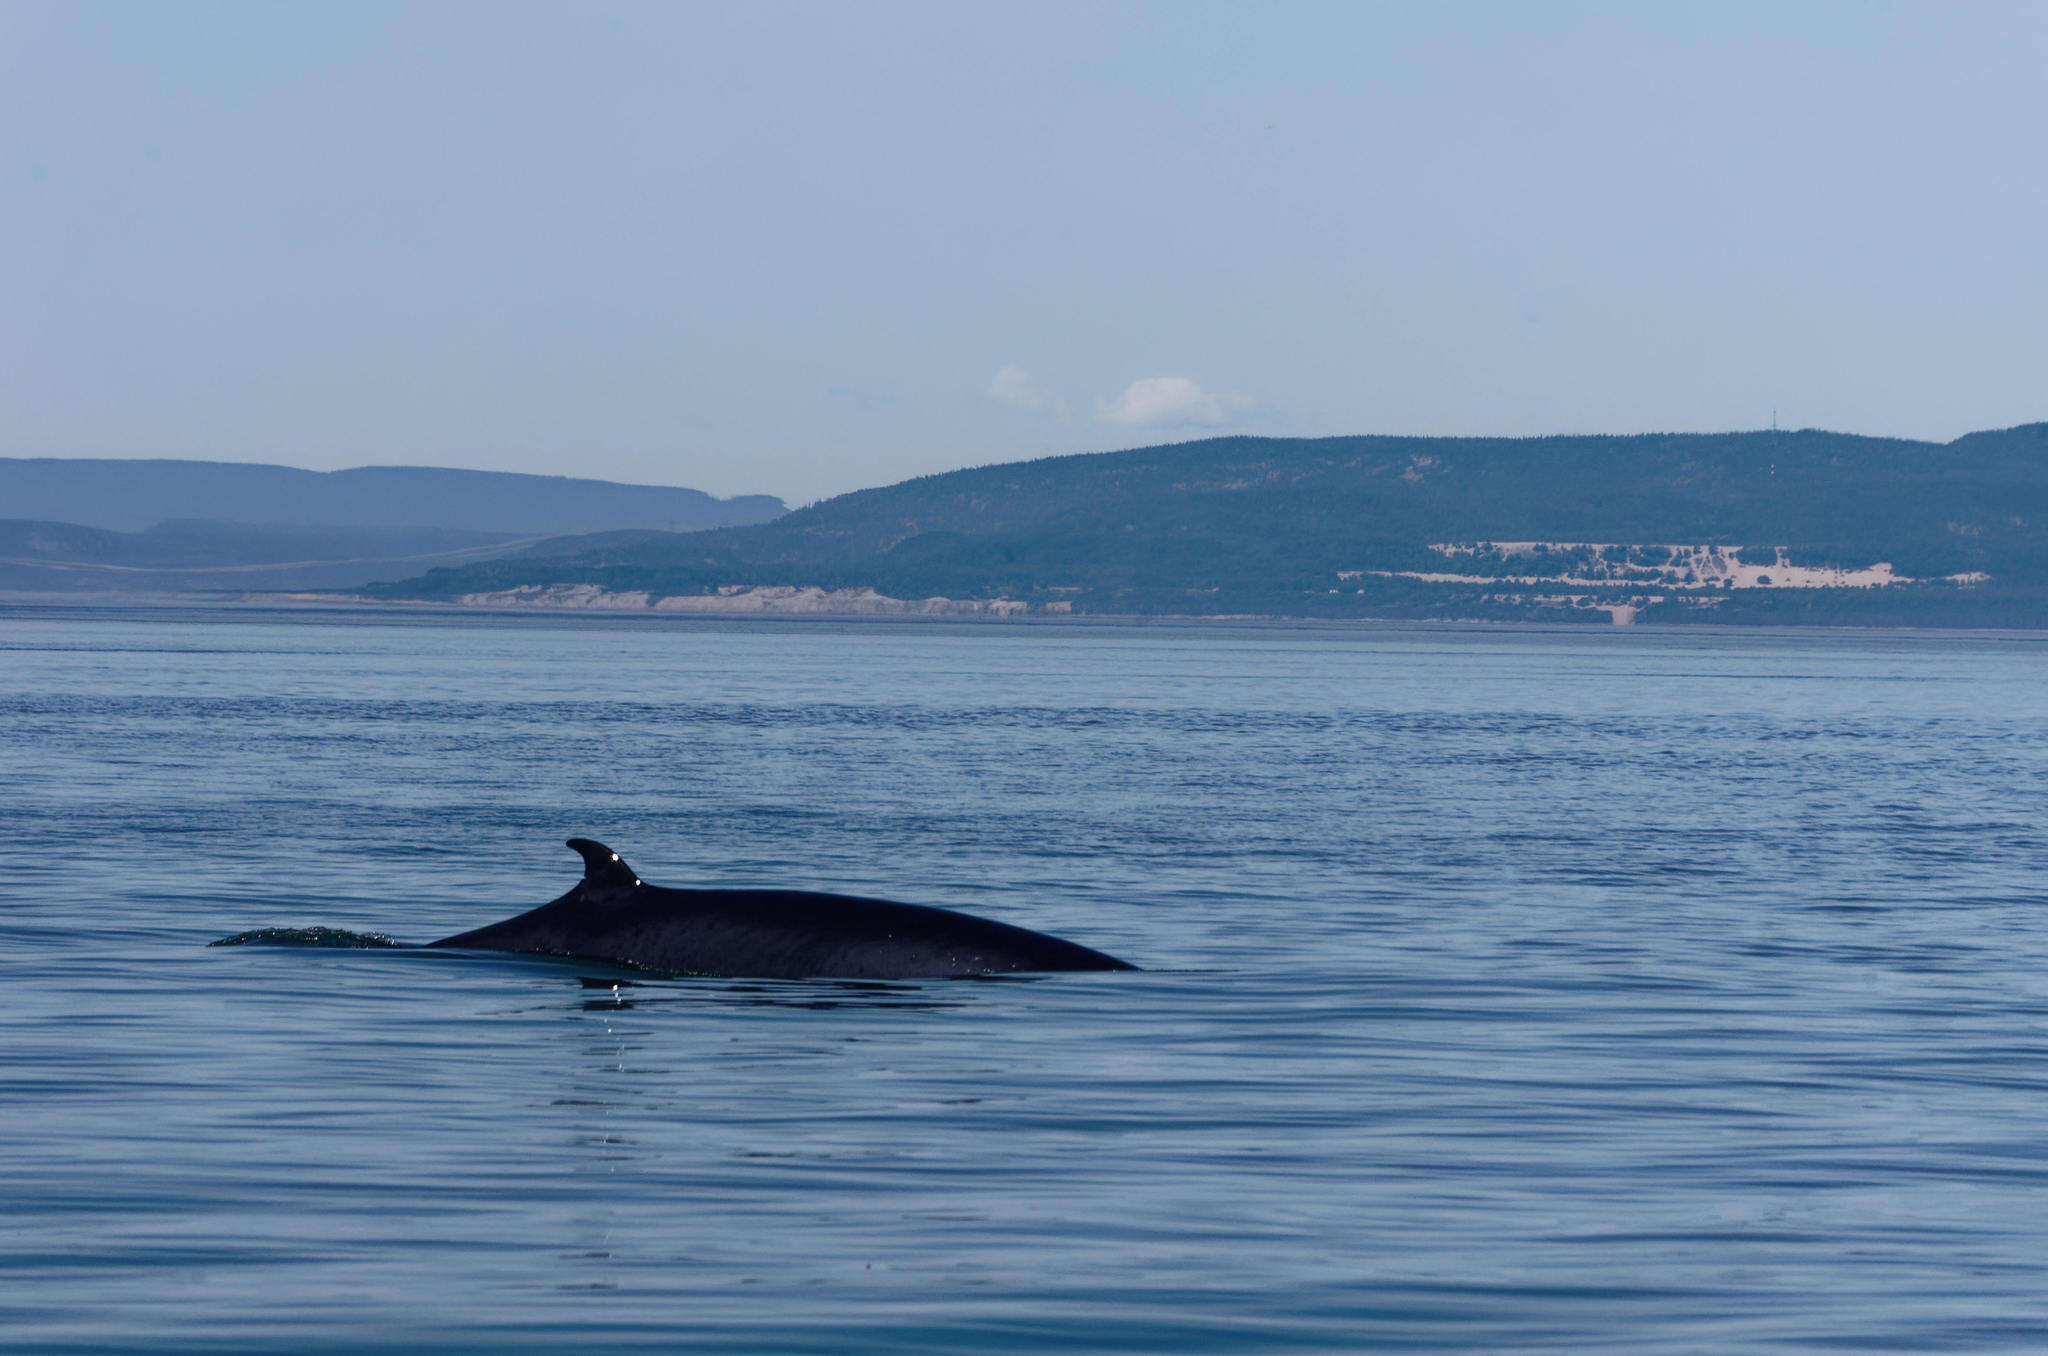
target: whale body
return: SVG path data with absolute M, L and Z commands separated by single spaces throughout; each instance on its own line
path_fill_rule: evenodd
M 427 944 L 436 947 L 524 953 L 597 960 L 653 970 L 721 977 L 791 979 L 893 979 L 938 978 L 1024 972 L 1135 970 L 1130 964 L 1080 945 L 1021 928 L 936 907 L 816 892 L 773 890 L 674 889 L 646 884 L 617 853 L 601 843 L 579 838 L 567 842 L 585 861 L 584 879 L 560 898 L 515 917 Z

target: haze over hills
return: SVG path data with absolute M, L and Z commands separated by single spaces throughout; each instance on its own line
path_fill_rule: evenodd
M 136 532 L 167 520 L 359 527 L 433 527 L 522 535 L 575 533 L 627 528 L 691 531 L 765 521 L 787 511 L 780 499 L 762 494 L 722 500 L 689 488 L 450 468 L 381 465 L 320 473 L 277 465 L 174 460 L 0 458 L 0 519 L 29 519 Z
M 442 569 L 376 591 L 378 596 L 511 604 L 594 605 L 714 613 L 803 610 L 1490 618 L 2042 626 L 2048 615 L 2048 423 L 1932 443 L 1812 431 L 1512 439 L 1353 437 L 1313 439 L 1228 438 L 968 469 L 841 496 L 762 525 L 687 534 L 624 534 L 558 544 L 559 554 Z
M 0 588 L 95 591 L 344 588 L 411 575 L 429 567 L 538 548 L 549 538 L 609 529 L 693 530 L 761 522 L 785 512 L 781 500 L 763 495 L 721 500 L 694 489 L 445 468 L 371 467 L 325 473 L 268 465 L 162 460 L 0 459 Z

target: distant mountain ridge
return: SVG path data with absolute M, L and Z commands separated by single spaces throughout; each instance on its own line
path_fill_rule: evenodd
M 428 568 L 543 547 L 548 539 L 440 528 L 373 528 L 264 526 L 185 520 L 169 520 L 137 533 L 36 520 L 0 520 L 0 588 L 46 592 L 139 593 L 351 588 L 376 580 L 399 578 Z
M 973 468 L 844 495 L 760 525 L 682 535 L 626 534 L 556 545 L 557 554 L 444 569 L 377 590 L 378 596 L 643 607 L 728 613 L 799 597 L 809 609 L 917 610 L 916 600 L 1002 602 L 999 612 L 1708 621 L 2048 626 L 2048 423 L 1932 443 L 1815 431 L 1530 438 L 1227 438 Z
M 389 466 L 318 472 L 276 465 L 159 459 L 0 458 L 0 519 L 45 521 L 134 533 L 170 519 L 303 527 L 406 528 L 426 527 L 519 535 L 566 534 L 623 529 L 694 531 L 764 522 L 787 511 L 781 499 L 763 494 L 720 499 L 695 489 L 454 468 Z
M 446 468 L 370 467 L 324 473 L 268 465 L 162 460 L 0 459 L 0 589 L 116 593 L 349 588 L 411 576 L 431 567 L 551 548 L 550 542 L 598 531 L 700 530 L 762 522 L 786 512 L 780 499 L 760 495 L 721 500 L 693 489 Z

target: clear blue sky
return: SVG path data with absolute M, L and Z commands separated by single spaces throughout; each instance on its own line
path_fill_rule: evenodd
M 2004 4 L 929 4 L 43 4 L 0 4 L 0 418 L 6 455 L 211 457 L 309 466 L 422 463 L 579 474 L 810 498 L 967 464 L 1240 430 L 1281 434 L 1626 432 L 1794 425 L 1936 438 L 2048 416 L 2048 4 Z

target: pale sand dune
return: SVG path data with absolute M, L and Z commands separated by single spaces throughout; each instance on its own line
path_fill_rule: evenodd
M 830 616 L 1016 616 L 1035 611 L 1053 615 L 1071 612 L 1071 602 L 1056 602 L 1036 608 L 1022 601 L 1004 599 L 978 600 L 937 597 L 907 600 L 890 597 L 869 588 L 827 590 L 818 587 L 729 585 L 707 595 L 672 595 L 656 599 L 646 591 L 611 592 L 596 584 L 525 585 L 507 590 L 461 595 L 456 603 L 473 607 L 518 607 L 623 612 L 652 611 L 670 615 L 703 616 L 795 615 Z
M 1854 569 L 1791 564 L 1787 547 L 1772 548 L 1774 560 L 1761 564 L 1740 557 L 1760 554 L 1765 548 L 1675 544 L 1636 544 L 1577 542 L 1495 542 L 1483 543 L 1434 543 L 1430 549 L 1447 557 L 1498 557 L 1502 562 L 1554 553 L 1595 552 L 1616 558 L 1579 562 L 1575 573 L 1559 575 L 1509 573 L 1486 574 L 1428 571 L 1359 570 L 1338 572 L 1340 580 L 1368 576 L 1408 578 L 1426 582 L 1449 583 L 1553 584 L 1581 587 L 1637 582 L 1676 589 L 1755 589 L 1875 588 L 1921 581 L 1897 573 L 1889 561 Z M 1670 552 L 1669 561 L 1655 565 L 1630 562 L 1631 551 L 1658 550 Z M 1975 572 L 1946 576 L 1943 581 L 1963 584 L 1984 582 L 1990 576 Z

